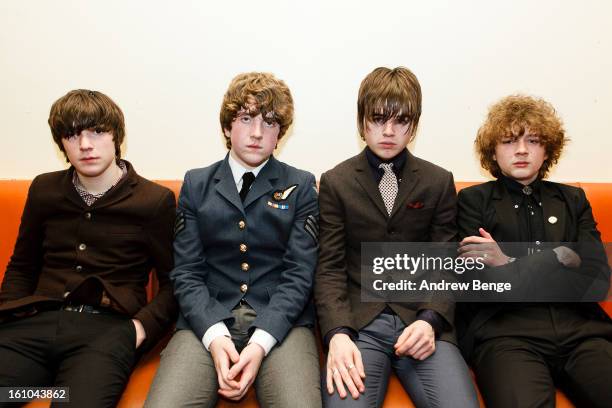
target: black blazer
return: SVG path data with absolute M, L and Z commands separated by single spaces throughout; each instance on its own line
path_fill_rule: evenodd
M 577 285 L 590 280 L 601 284 L 578 290 L 595 290 L 604 298 L 609 285 L 610 271 L 590 205 L 583 190 L 580 188 L 552 182 L 542 181 L 541 196 L 546 242 L 573 242 L 590 244 L 588 250 L 580 254 L 582 260 L 581 273 L 591 279 L 581 279 Z M 482 227 L 490 233 L 495 240 L 501 242 L 519 242 L 518 215 L 509 194 L 501 179 L 466 188 L 459 192 L 457 222 L 460 239 L 474 235 L 479 236 L 478 228 Z M 467 356 L 471 355 L 475 331 L 501 310 L 502 305 L 498 303 L 471 303 L 458 306 L 457 321 L 458 338 L 463 351 Z M 563 273 L 564 268 L 558 261 L 552 248 L 519 260 L 507 266 L 517 273 L 523 274 L 527 280 L 530 277 L 546 279 L 553 274 Z M 582 308 L 588 315 L 596 319 L 609 320 L 608 315 L 595 303 L 577 303 L 576 307 Z M 573 272 L 567 272 L 563 276 L 579 276 Z M 552 217 L 556 218 L 554 223 L 547 221 Z M 599 247 L 601 251 L 592 251 Z

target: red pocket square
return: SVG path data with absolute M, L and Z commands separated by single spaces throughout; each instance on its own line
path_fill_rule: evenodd
M 407 206 L 408 208 L 419 209 L 424 207 L 424 203 L 419 201 L 411 203 L 407 203 Z

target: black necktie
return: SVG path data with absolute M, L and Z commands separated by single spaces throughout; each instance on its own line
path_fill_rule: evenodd
M 245 173 L 244 173 L 242 178 L 243 182 L 242 187 L 239 193 L 242 203 L 245 199 L 250 188 L 255 178 L 254 174 L 251 172 L 247 172 Z

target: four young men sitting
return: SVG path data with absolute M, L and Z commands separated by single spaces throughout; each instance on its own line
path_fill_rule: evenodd
M 49 121 L 54 140 L 71 165 L 68 170 L 40 175 L 31 183 L 14 252 L 6 269 L 0 297 L 0 387 L 69 386 L 70 406 L 115 406 L 138 358 L 168 330 L 180 310 L 175 333 L 164 351 L 145 406 L 215 406 L 219 396 L 238 402 L 253 385 L 261 407 L 381 407 L 392 368 L 417 407 L 478 407 L 476 392 L 457 344 L 474 370 L 487 407 L 554 406 L 555 386 L 561 387 L 578 406 L 605 407 L 612 399 L 612 322 L 596 303 L 511 303 L 459 304 L 439 299 L 427 302 L 366 302 L 362 297 L 362 242 L 459 242 L 459 257 L 484 260 L 490 277 L 500 273 L 537 274 L 540 266 L 561 280 L 576 273 L 609 285 L 609 269 L 604 254 L 579 249 L 582 242 L 601 249 L 601 240 L 583 190 L 543 180 L 565 145 L 564 130 L 552 107 L 542 100 L 521 96 L 507 97 L 492 107 L 475 143 L 482 164 L 497 180 L 462 190 L 457 201 L 452 173 L 412 155 L 406 148 L 416 135 L 421 111 L 421 90 L 417 78 L 407 68 L 376 68 L 363 81 L 359 90 L 357 125 L 366 149 L 322 175 L 318 198 L 314 175 L 276 160 L 272 153 L 293 121 L 293 101 L 287 84 L 268 73 L 246 73 L 233 78 L 221 105 L 220 122 L 229 152 L 225 158 L 207 167 L 186 172 L 176 211 L 172 192 L 140 177 L 119 154 L 125 133 L 122 112 L 110 98 L 96 91 L 73 90 L 53 104 Z M 315 303 L 327 358 L 321 375 L 315 336 Z M 157 296 L 147 305 L 145 290 L 150 269 L 154 267 L 160 284 Z M 504 253 L 503 241 L 523 242 L 530 249 L 524 253 Z M 545 242 L 572 242 L 549 249 L 539 248 Z

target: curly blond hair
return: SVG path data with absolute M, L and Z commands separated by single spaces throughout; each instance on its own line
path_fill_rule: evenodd
M 231 82 L 222 102 L 220 114 L 220 123 L 223 131 L 231 130 L 233 121 L 241 111 L 246 111 L 250 115 L 257 116 L 260 112 L 264 119 L 273 121 L 279 124 L 280 129 L 278 139 L 282 138 L 293 121 L 293 101 L 290 90 L 284 81 L 277 79 L 272 73 L 251 72 L 237 75 Z M 231 149 L 231 139 L 224 133 L 227 148 Z
M 498 143 L 505 137 L 520 137 L 527 131 L 539 137 L 540 143 L 544 146 L 547 156 L 539 171 L 538 178 L 544 178 L 553 165 L 557 163 L 564 146 L 569 140 L 565 135 L 563 124 L 552 105 L 542 99 L 524 95 L 513 95 L 503 98 L 491 106 L 485 121 L 478 131 L 475 143 L 475 147 L 482 167 L 490 172 L 492 176 L 498 178 L 501 174 L 501 169 L 494 159 L 495 149 Z

